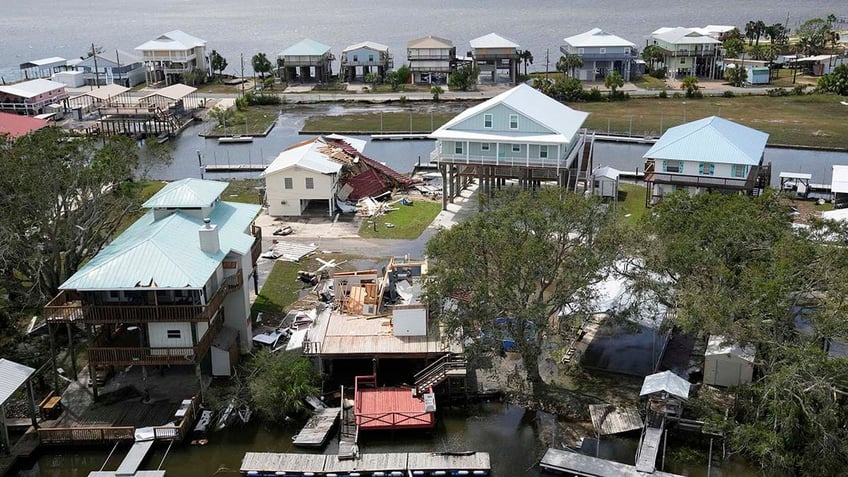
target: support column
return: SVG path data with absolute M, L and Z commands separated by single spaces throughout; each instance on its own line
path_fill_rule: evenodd
M 67 323 L 67 330 L 69 345 L 70 360 L 71 366 L 72 375 L 74 380 L 78 380 L 78 374 L 76 362 L 76 357 L 75 350 L 73 342 L 73 334 L 72 327 L 71 323 Z
M 94 400 L 96 401 L 98 397 L 98 390 L 95 371 L 95 367 L 91 359 L 89 350 L 89 360 L 88 364 L 89 376 L 89 383 L 92 388 Z M 89 339 L 91 343 L 95 343 L 95 337 L 92 331 L 92 325 L 89 325 L 88 329 L 89 335 Z
M 28 406 L 30 414 L 32 426 L 36 429 L 38 429 L 38 425 L 37 418 L 35 402 L 35 396 L 32 384 L 31 378 L 27 380 L 27 388 Z
M 456 167 L 455 172 L 455 176 L 454 197 L 459 197 L 463 188 L 462 181 L 462 176 L 460 172 L 459 166 L 454 166 Z
M 483 198 L 485 187 L 484 189 L 483 176 L 483 167 L 481 164 L 478 169 L 478 210 L 481 211 L 483 210 Z
M 202 376 L 200 364 L 199 362 L 196 362 L 194 366 L 195 368 L 195 373 L 198 380 L 199 388 L 199 393 L 201 405 L 205 402 L 204 397 L 204 392 Z
M 53 373 L 53 390 L 56 395 L 60 394 L 58 382 L 58 373 L 56 360 L 56 356 L 55 341 L 54 332 L 52 324 L 48 323 L 48 330 L 49 340 L 51 359 L 51 365 Z
M 2 441 L 4 445 L 5 452 L 7 455 L 10 454 L 11 448 L 11 444 L 8 432 L 6 421 L 6 406 L 4 403 L 0 408 L 0 427 L 2 427 Z
M 444 164 L 439 164 L 439 170 L 441 174 L 442 184 L 443 189 L 442 194 L 442 210 L 447 210 L 447 194 L 446 196 L 448 186 L 446 168 Z

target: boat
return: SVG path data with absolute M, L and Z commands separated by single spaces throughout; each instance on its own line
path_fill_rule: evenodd
M 221 144 L 250 143 L 253 142 L 253 136 L 232 135 L 234 136 L 226 136 L 218 138 L 218 143 Z
M 289 235 L 293 233 L 293 230 L 291 226 L 286 226 L 279 228 L 273 232 L 273 235 L 280 236 L 285 236 Z

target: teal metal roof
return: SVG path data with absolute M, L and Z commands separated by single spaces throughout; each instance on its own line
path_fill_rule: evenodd
M 279 54 L 279 56 L 321 56 L 330 52 L 330 47 L 319 42 L 307 38 L 289 47 Z
M 759 165 L 769 135 L 765 133 L 716 116 L 712 116 L 668 129 L 643 157 L 650 159 L 676 160 L 751 165 Z
M 214 181 L 189 178 L 169 183 L 142 205 L 146 208 L 189 208 L 208 207 L 215 201 L 228 186 L 228 182 Z
M 254 238 L 245 232 L 260 210 L 260 205 L 219 202 L 210 215 L 210 222 L 218 227 L 220 249 L 218 253 L 210 254 L 203 252 L 200 247 L 198 230 L 203 226 L 203 220 L 180 210 L 158 220 L 154 220 L 154 211 L 150 211 L 132 225 L 63 284 L 59 289 L 96 290 L 127 289 L 142 286 L 161 288 L 198 288 L 203 287 L 230 251 L 244 255 L 249 253 Z

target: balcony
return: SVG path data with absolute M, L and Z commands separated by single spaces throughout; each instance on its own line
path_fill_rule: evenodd
M 659 184 L 668 184 L 680 186 L 686 186 L 706 188 L 745 190 L 751 190 L 754 188 L 759 169 L 758 167 L 752 167 L 746 178 L 736 177 L 726 177 L 710 175 L 694 175 L 666 172 L 655 172 L 653 160 L 646 162 L 644 178 L 645 182 L 649 182 Z
M 667 55 L 673 57 L 711 57 L 717 55 L 717 50 L 713 48 L 706 49 L 702 48 L 679 48 L 675 51 L 663 50 Z
M 115 343 L 115 340 L 109 340 L 100 336 L 94 346 L 88 349 L 89 361 L 94 365 L 109 365 L 118 366 L 141 365 L 191 365 L 200 361 L 210 349 L 212 341 L 221 329 L 223 321 L 223 317 L 219 314 L 214 319 L 209 328 L 195 346 L 187 347 L 144 347 L 122 346 L 107 346 Z
M 240 269 L 236 274 L 226 278 L 207 304 L 114 304 L 104 305 L 84 304 L 78 292 L 71 290 L 63 290 L 44 307 L 44 314 L 48 323 L 65 323 L 74 322 L 90 324 L 164 322 L 207 322 L 214 318 L 221 306 L 225 297 L 230 293 L 241 288 L 243 283 L 243 273 Z M 147 291 L 143 288 L 138 291 Z

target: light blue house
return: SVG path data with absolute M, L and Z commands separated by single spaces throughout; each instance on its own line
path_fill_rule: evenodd
M 576 179 L 576 166 L 585 143 L 585 132 L 582 127 L 588 113 L 574 110 L 525 84 L 520 85 L 463 112 L 432 133 L 430 137 L 436 139 L 435 149 L 431 155 L 431 161 L 438 164 L 444 182 L 443 207 L 447 206 L 448 198 L 457 195 L 461 187 L 462 178 L 479 177 L 484 192 L 490 193 L 494 187 L 502 185 L 509 179 L 517 179 L 521 187 L 534 187 L 544 181 L 555 181 L 562 187 Z
M 212 347 L 224 348 L 224 357 L 235 357 L 250 350 L 252 335 L 249 293 L 251 283 L 255 278 L 255 262 L 261 250 L 261 232 L 252 224 L 260 209 L 258 205 L 223 202 L 220 197 L 228 183 L 193 179 L 184 179 L 169 184 L 143 204 L 147 212 L 61 285 L 59 294 L 43 310 L 49 326 L 70 323 L 87 327 L 93 336 L 88 351 L 89 366 L 195 366 L 197 376 L 213 374 L 229 376 L 231 361 L 212 363 Z M 233 340 L 223 344 L 216 338 L 225 333 Z
M 651 205 L 662 199 L 663 195 L 679 190 L 685 190 L 692 194 L 710 191 L 753 193 L 755 189 L 762 190 L 770 184 L 770 164 L 763 166 L 764 149 L 769 135 L 759 131 L 716 116 L 712 116 L 668 129 L 643 157 L 646 159 L 644 180 L 647 186 L 646 204 Z
M 116 84 L 130 88 L 145 81 L 145 69 L 140 57 L 121 50 L 99 52 L 96 56 L 88 57 L 76 65 L 76 69 L 84 71 L 85 85 L 99 85 Z
M 281 77 L 285 81 L 291 82 L 295 81 L 304 82 L 316 81 L 321 82 L 328 82 L 332 73 L 332 62 L 335 58 L 330 51 L 330 47 L 319 42 L 307 38 L 287 48 L 277 55 L 277 62 Z
M 606 32 L 597 27 L 581 34 L 565 38 L 560 50 L 565 55 L 572 55 L 580 57 L 583 61 L 583 65 L 575 71 L 577 79 L 584 81 L 603 81 L 607 74 L 616 70 L 626 81 L 630 81 L 632 68 L 637 55 L 635 44 L 615 35 Z
M 345 81 L 353 81 L 357 78 L 364 79 L 366 75 L 373 72 L 381 78 L 385 76 L 386 72 L 393 67 L 393 60 L 389 52 L 388 46 L 373 42 L 366 41 L 349 46 L 342 51 L 341 62 L 341 68 L 343 77 Z

